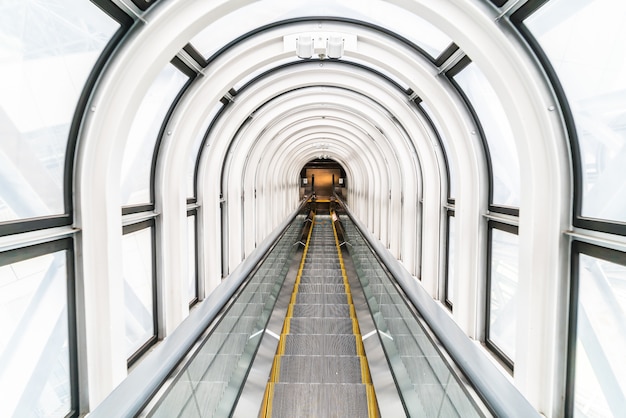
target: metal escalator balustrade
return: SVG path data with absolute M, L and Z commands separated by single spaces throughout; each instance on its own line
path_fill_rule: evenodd
M 481 400 L 469 393 L 466 385 L 461 382 L 457 372 L 453 371 L 437 345 L 412 311 L 387 272 L 350 219 L 343 219 L 342 223 L 345 231 L 346 238 L 350 243 L 348 250 L 354 264 L 372 315 L 390 367 L 408 415 L 414 417 L 481 417 L 491 414 Z
M 261 413 L 263 417 L 321 416 L 328 417 L 379 417 L 378 408 L 352 300 L 351 291 L 333 222 L 329 215 L 318 215 L 314 218 L 303 254 L 266 391 Z
M 263 332 L 287 273 L 289 262 L 293 257 L 296 249 L 294 245 L 298 238 L 304 219 L 304 215 L 299 215 L 271 251 L 214 328 L 210 330 L 207 337 L 149 412 L 143 412 L 142 416 L 170 418 L 175 417 L 191 417 L 229 416 L 232 412 L 259 344 Z

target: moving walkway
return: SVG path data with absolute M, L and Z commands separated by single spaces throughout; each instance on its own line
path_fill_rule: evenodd
M 489 411 L 456 369 L 354 224 L 347 216 L 338 216 L 336 212 L 319 209 L 297 216 L 205 330 L 149 401 L 143 403 L 137 416 L 160 417 L 223 417 L 232 416 L 293 417 L 298 416 L 341 417 L 414 416 L 437 417 L 477 417 L 490 415 Z

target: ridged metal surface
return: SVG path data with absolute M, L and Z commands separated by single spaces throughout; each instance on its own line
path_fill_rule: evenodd
M 366 360 L 360 356 L 357 349 L 361 337 L 354 334 L 358 328 L 346 289 L 331 222 L 328 216 L 317 216 L 311 236 L 299 283 L 294 291 L 295 299 L 285 326 L 286 334 L 282 335 L 283 348 L 276 361 L 277 367 L 276 380 L 268 386 L 272 394 L 271 417 L 368 417 L 367 387 L 364 383 L 362 372 Z
M 274 394 L 272 418 L 318 417 L 333 418 L 358 417 L 368 417 L 366 386 L 361 384 L 310 384 L 278 383 L 274 386 Z

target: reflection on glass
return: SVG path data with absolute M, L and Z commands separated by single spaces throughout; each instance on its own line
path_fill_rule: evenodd
M 519 207 L 520 185 L 520 177 L 518 156 L 511 128 L 499 98 L 487 79 L 475 63 L 471 63 L 454 78 L 470 101 L 478 117 L 486 138 L 493 177 L 492 204 L 511 207 Z
M 152 163 L 159 132 L 169 109 L 180 90 L 188 80 L 187 76 L 182 73 L 169 63 L 160 73 L 152 84 L 138 109 L 129 134 L 129 138 L 125 150 L 122 164 L 121 197 L 122 205 L 147 204 L 151 202 L 150 188 Z
M 124 297 L 125 313 L 126 353 L 129 358 L 155 335 L 154 322 L 154 286 L 152 228 L 146 228 L 136 232 L 125 234 L 122 241 L 123 251 Z
M 2 398 L 0 405 L 0 416 L 5 417 L 19 416 L 53 417 L 63 417 L 71 411 L 71 388 L 69 362 L 66 252 L 61 251 L 0 267 L 0 391 Z
M 421 102 L 420 105 L 432 121 L 441 140 L 449 172 L 449 188 L 448 197 L 454 199 L 456 196 L 456 179 L 455 174 L 456 168 L 452 156 L 450 144 L 438 120 L 430 108 L 425 102 Z
M 488 339 L 504 353 L 512 362 L 515 358 L 516 324 L 516 295 L 518 280 L 518 235 L 493 228 L 492 230 L 489 300 L 489 318 Z
M 399 7 L 383 1 L 345 0 L 340 3 L 334 0 L 319 0 L 313 3 L 309 2 L 292 2 L 281 0 L 264 0 L 255 2 L 243 8 L 237 10 L 214 22 L 192 39 L 191 44 L 206 58 L 210 57 L 226 44 L 234 40 L 248 32 L 261 26 L 283 20 L 307 16 L 334 16 L 370 22 L 385 28 L 389 26 L 389 22 L 393 22 L 393 31 L 399 35 L 416 44 L 432 57 L 436 57 L 451 44 L 451 39 L 439 29 L 426 20 Z M 234 26 L 231 22 L 238 22 Z
M 622 0 L 602 0 L 579 2 L 559 0 L 549 2 L 525 22 L 543 49 L 557 73 L 564 90 L 575 121 L 581 159 L 578 167 L 582 172 L 582 216 L 626 222 L 626 190 L 623 179 L 626 162 L 626 75 L 626 20 L 626 3 Z
M 454 303 L 453 299 L 454 293 L 455 277 L 454 273 L 455 257 L 455 242 L 454 238 L 455 230 L 455 216 L 448 216 L 448 255 L 447 259 L 446 292 L 446 298 L 450 303 Z
M 347 247 L 355 265 L 356 271 L 372 315 L 393 376 L 410 416 L 421 417 L 482 417 L 481 409 L 452 371 L 442 355 L 420 323 L 410 310 L 394 284 L 374 255 L 363 238 L 349 219 L 345 218 L 341 220 L 345 228 L 346 235 L 351 245 Z
M 201 129 L 197 134 L 189 154 L 187 173 L 187 197 L 190 198 L 195 197 L 195 189 L 194 185 L 195 181 L 195 175 L 196 163 L 200 155 L 200 147 L 210 125 L 219 110 L 224 105 L 220 102 L 217 102 L 203 123 Z M 210 144 L 206 145 L 210 147 Z
M 0 222 L 64 213 L 64 163 L 70 125 L 80 93 L 95 62 L 106 44 L 119 26 L 91 2 L 82 0 L 5 0 L 0 3 L 0 110 L 0 188 L 3 202 L 0 202 Z
M 196 215 L 187 216 L 187 227 L 188 245 L 187 249 L 188 253 L 188 287 L 188 300 L 191 302 L 197 299 L 198 295 L 197 288 L 197 261 L 196 257 L 197 253 L 196 244 Z
M 626 364 L 624 360 L 626 351 L 626 267 L 582 254 L 578 257 L 580 263 L 577 314 L 575 380 L 575 392 L 574 397 L 575 417 L 623 416 L 623 409 L 624 395 L 626 391 Z

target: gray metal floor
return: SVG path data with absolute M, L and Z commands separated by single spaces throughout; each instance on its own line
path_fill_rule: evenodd
M 268 386 L 269 398 L 268 417 L 322 416 L 327 417 L 368 416 L 368 383 L 371 388 L 367 361 L 363 355 L 362 344 L 349 291 L 344 280 L 331 220 L 328 215 L 317 215 L 315 221 L 300 279 L 296 283 L 284 327 L 271 381 Z M 370 388 L 370 402 L 374 398 Z

